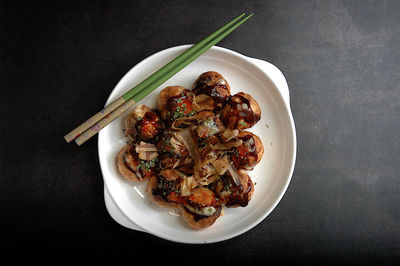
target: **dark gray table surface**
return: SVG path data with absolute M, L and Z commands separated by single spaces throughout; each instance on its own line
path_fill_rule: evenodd
M 25 254 L 29 251 L 40 250 L 39 254 L 57 254 L 66 257 L 91 253 L 95 259 L 110 256 L 128 259 L 143 256 L 145 251 L 153 251 L 152 261 L 162 260 L 175 254 L 177 264 L 188 259 L 245 263 L 264 261 L 269 263 L 315 261 L 331 264 L 347 263 L 362 264 L 374 263 L 397 264 L 400 258 L 400 155 L 400 1 L 112 1 L 108 2 L 86 1 L 42 2 L 0 1 L 0 35 L 1 39 L 0 82 L 1 89 L 0 166 L 1 254 Z M 261 223 L 246 233 L 228 241 L 206 245 L 188 245 L 169 242 L 148 234 L 127 229 L 114 222 L 105 209 L 103 195 L 103 183 L 97 155 L 97 138 L 80 147 L 64 142 L 63 135 L 100 109 L 119 79 L 134 65 L 151 54 L 172 46 L 197 42 L 218 26 L 243 12 L 255 12 L 255 16 L 218 45 L 271 62 L 284 73 L 290 88 L 292 109 L 296 125 L 298 142 L 296 167 L 288 190 L 275 210 Z

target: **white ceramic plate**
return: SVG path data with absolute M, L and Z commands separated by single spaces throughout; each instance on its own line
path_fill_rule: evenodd
M 253 96 L 257 101 L 261 109 L 261 119 L 250 131 L 258 135 L 263 142 L 265 151 L 262 160 L 249 174 L 255 184 L 255 189 L 252 199 L 247 207 L 241 208 L 225 208 L 224 215 L 218 219 L 211 227 L 201 230 L 193 230 L 186 223 L 175 211 L 159 207 L 151 203 L 146 191 L 146 183 L 137 183 L 126 180 L 119 173 L 116 164 L 116 154 L 127 143 L 122 131 L 124 115 L 118 118 L 99 133 L 98 140 L 98 146 L 99 158 L 105 186 L 107 208 L 113 218 L 125 226 L 143 231 L 168 240 L 185 243 L 209 243 L 221 241 L 237 236 L 249 230 L 262 221 L 276 206 L 287 189 L 294 168 L 296 152 L 296 137 L 294 124 L 289 104 L 289 96 L 286 82 L 281 72 L 274 66 L 264 61 L 247 57 L 227 49 L 219 47 L 213 47 L 145 98 L 141 102 L 151 107 L 155 106 L 156 98 L 161 89 L 167 86 L 178 85 L 191 89 L 194 81 L 201 73 L 211 70 L 221 73 L 226 79 L 230 85 L 232 94 L 243 91 Z M 106 105 L 112 102 L 149 75 L 187 49 L 188 44 L 167 49 L 150 56 L 131 69 L 120 81 L 109 96 Z

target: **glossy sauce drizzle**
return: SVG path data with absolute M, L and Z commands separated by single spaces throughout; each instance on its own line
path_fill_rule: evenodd
M 229 93 L 228 95 L 229 90 L 227 86 L 226 85 L 225 80 L 221 79 L 216 82 L 217 83 L 212 85 L 208 85 L 208 84 L 211 79 L 211 77 L 205 77 L 207 76 L 199 78 L 199 79 L 193 89 L 193 92 L 197 95 L 204 94 L 210 96 L 214 101 L 214 109 L 218 109 L 223 107 L 225 103 L 229 100 Z M 227 92 L 224 94 L 220 93 L 223 91 Z
M 243 185 L 235 186 L 232 190 L 231 188 L 232 193 L 229 198 L 228 202 L 226 204 L 227 207 L 238 205 L 242 207 L 244 207 L 248 205 L 249 199 L 249 192 L 251 191 L 252 187 L 252 183 L 250 179 L 249 180 L 247 185 L 247 189 L 245 191 Z
M 251 134 L 247 134 L 249 135 L 246 135 L 242 138 L 243 144 L 236 148 L 233 153 L 231 157 L 234 165 L 237 169 L 242 169 L 247 166 L 248 167 L 252 167 L 254 163 L 258 161 L 258 155 L 256 151 L 255 141 Z
M 193 112 L 192 101 L 192 93 L 190 90 L 184 89 L 180 95 L 174 96 L 169 97 L 165 108 L 167 111 L 167 117 L 168 122 L 172 122 L 178 118 L 189 115 Z
M 250 178 L 248 179 L 246 190 L 242 184 L 237 186 L 232 178 L 229 174 L 224 174 L 218 182 L 221 183 L 214 183 L 213 186 L 220 187 L 219 194 L 225 202 L 225 206 L 229 207 L 237 205 L 244 207 L 248 205 L 249 199 L 249 194 L 252 189 L 253 185 Z
M 223 109 L 224 115 L 221 117 L 226 126 L 227 125 L 232 126 L 232 128 L 236 128 L 244 122 L 244 126 L 253 125 L 260 120 L 260 115 L 254 113 L 251 108 L 250 101 L 241 95 L 237 94 L 232 96 L 228 103 L 226 104 L 230 106 L 229 110 L 225 108 Z M 231 125 L 230 121 L 234 121 L 235 122 Z
M 162 127 L 162 124 L 160 120 L 158 115 L 155 112 L 151 111 L 147 111 L 142 119 L 139 120 L 135 125 L 136 130 L 138 138 L 146 140 L 154 138 L 160 131 Z

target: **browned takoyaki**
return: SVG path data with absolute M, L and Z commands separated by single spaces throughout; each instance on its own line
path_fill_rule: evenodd
M 167 153 L 169 155 L 180 158 L 185 156 L 189 154 L 185 146 L 176 136 L 176 131 L 170 128 L 166 130 L 157 138 L 156 145 L 157 149 L 161 152 L 163 153 Z
M 163 89 L 158 96 L 157 101 L 157 107 L 160 111 L 161 118 L 168 124 L 170 124 L 175 120 L 182 117 L 189 116 L 193 115 L 195 113 L 192 106 L 193 94 L 190 90 L 185 89 L 184 87 L 178 86 L 170 86 Z
M 170 169 L 164 169 L 166 170 L 161 170 L 158 176 L 153 176 L 149 181 L 147 189 L 149 193 L 151 201 L 161 207 L 171 207 L 176 208 L 180 206 L 181 204 L 185 204 L 186 200 L 181 194 L 181 188 L 184 176 L 179 171 Z
M 197 125 L 195 129 L 195 133 L 196 132 L 198 137 L 202 139 L 207 139 L 213 136 L 218 135 L 223 132 L 225 128 L 221 120 L 216 116 L 214 112 L 208 111 L 202 111 L 196 114 Z
M 156 174 L 156 170 L 158 162 L 157 154 L 155 146 L 151 144 L 144 144 L 137 145 L 133 144 L 129 144 L 123 147 L 120 151 L 117 156 L 117 164 L 119 172 L 127 179 L 133 181 L 143 181 L 148 179 Z M 142 151 L 140 147 L 145 147 L 147 151 Z
M 158 150 L 161 154 L 160 159 L 160 164 L 161 168 L 175 168 L 192 162 L 191 156 L 188 156 L 188 151 L 186 147 L 176 135 L 178 132 L 170 128 L 166 130 L 161 134 L 157 137 L 155 143 Z
M 257 102 L 248 94 L 243 92 L 239 92 L 231 97 L 227 103 L 221 111 L 221 119 L 224 123 L 226 127 L 230 129 L 234 129 L 243 130 L 251 127 L 259 121 L 261 117 L 261 111 L 259 106 Z
M 202 104 L 206 110 L 217 110 L 222 108 L 228 100 L 230 96 L 230 87 L 228 83 L 222 75 L 216 72 L 212 71 L 208 71 L 200 75 L 195 82 L 193 86 L 193 91 L 196 96 L 199 96 L 203 94 L 209 96 L 208 98 L 204 99 L 206 102 Z
M 125 130 L 127 134 L 131 135 L 134 139 L 139 140 L 148 140 L 152 139 L 161 131 L 162 127 L 162 123 L 159 117 L 156 112 L 155 112 L 149 107 L 145 105 L 141 104 L 134 108 L 134 110 L 129 113 L 125 118 Z
M 222 213 L 222 207 L 213 191 L 205 187 L 197 187 L 191 191 L 190 195 L 186 197 L 186 203 L 181 208 L 183 217 L 186 221 L 192 228 L 199 229 L 205 228 L 210 226 L 215 223 L 217 219 Z
M 254 190 L 254 186 L 252 181 L 250 177 L 243 171 L 237 171 L 228 171 L 215 182 L 211 184 L 211 188 L 217 195 L 221 203 L 228 207 L 243 207 L 247 206 L 253 194 Z M 231 177 L 235 174 L 235 178 Z
M 264 152 L 263 144 L 258 136 L 250 132 L 244 131 L 240 131 L 237 137 L 240 140 L 242 140 L 242 144 L 234 149 L 234 151 L 231 156 L 231 161 L 232 159 L 233 164 L 237 169 L 241 169 L 252 170 L 256 164 L 260 162 Z

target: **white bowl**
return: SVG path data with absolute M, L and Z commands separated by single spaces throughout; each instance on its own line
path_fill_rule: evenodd
M 286 81 L 281 72 L 270 63 L 257 59 L 247 57 L 227 49 L 219 47 L 213 47 L 170 79 L 140 102 L 154 108 L 157 95 L 161 89 L 167 86 L 178 85 L 191 89 L 194 81 L 201 73 L 211 70 L 216 71 L 223 75 L 230 85 L 232 95 L 241 91 L 248 93 L 255 98 L 261 109 L 261 119 L 254 127 L 249 130 L 259 136 L 263 143 L 265 151 L 262 160 L 249 174 L 255 184 L 255 189 L 252 199 L 247 207 L 231 208 L 225 208 L 224 214 L 211 227 L 201 230 L 195 230 L 190 228 L 179 214 L 172 210 L 158 207 L 151 202 L 146 191 L 146 183 L 137 183 L 126 180 L 119 173 L 116 164 L 116 154 L 127 143 L 122 131 L 124 114 L 118 118 L 99 133 L 98 140 L 99 159 L 104 180 L 106 206 L 111 216 L 119 223 L 130 228 L 146 232 L 168 240 L 185 243 L 209 243 L 221 241 L 235 237 L 249 230 L 266 218 L 276 206 L 286 191 L 293 172 L 296 154 L 296 137 L 294 123 L 289 104 L 289 93 Z M 161 51 L 147 58 L 132 68 L 118 83 L 107 100 L 107 105 L 188 48 L 190 45 L 183 45 Z

